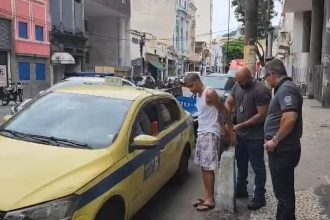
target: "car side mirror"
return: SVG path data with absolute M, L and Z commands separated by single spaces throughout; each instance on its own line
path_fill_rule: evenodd
M 136 137 L 135 137 L 133 141 L 132 146 L 133 149 L 142 150 L 149 150 L 154 149 L 158 146 L 159 142 L 159 139 L 156 137 L 148 135 L 140 135 Z
M 12 115 L 6 114 L 8 115 L 4 116 L 3 120 L 5 121 L 3 122 L 6 122 L 12 118 Z

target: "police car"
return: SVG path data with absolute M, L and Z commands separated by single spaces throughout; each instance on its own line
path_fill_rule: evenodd
M 170 178 L 182 184 L 188 173 L 188 164 L 194 139 L 192 119 L 170 94 L 158 91 L 131 87 L 100 85 L 81 85 L 56 89 L 41 96 L 7 121 L 0 129 L 0 171 L 1 175 L 0 192 L 0 220 L 26 219 L 41 220 L 58 220 L 62 219 L 89 220 L 130 219 Z M 117 85 L 121 82 L 111 79 L 109 83 Z

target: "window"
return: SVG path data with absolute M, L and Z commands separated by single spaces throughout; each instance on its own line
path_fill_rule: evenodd
M 133 37 L 132 39 L 132 43 L 135 44 L 139 44 L 139 39 Z
M 74 18 L 74 11 L 72 10 L 73 6 L 73 1 L 62 1 L 62 21 L 64 33 L 65 32 L 73 33 L 73 22 L 72 22 Z
M 61 30 L 61 24 L 60 5 L 60 1 L 58 0 L 51 0 L 50 3 L 50 9 L 52 28 L 56 30 Z
M 44 34 L 44 30 L 43 32 L 44 28 L 41 26 L 36 26 L 35 28 L 35 32 L 36 40 L 39 41 L 44 41 L 44 36 L 43 36 Z
M 27 39 L 28 37 L 28 30 L 27 23 L 23 22 L 19 22 L 19 36 L 20 38 Z
M 52 92 L 36 100 L 33 105 L 23 111 L 13 120 L 5 126 L 8 129 L 26 134 L 48 137 L 52 137 L 69 140 L 90 146 L 93 149 L 98 149 L 110 147 L 122 127 L 123 122 L 126 120 L 127 113 L 131 106 L 132 102 L 127 100 L 76 94 L 60 93 Z M 116 117 L 109 117 L 109 115 L 116 115 Z M 61 104 L 57 105 L 59 100 L 61 100 Z
M 149 135 L 156 136 L 160 131 L 159 127 L 159 123 L 157 111 L 157 106 L 153 103 L 149 103 L 142 107 L 134 123 L 130 140 L 131 142 L 135 139 L 134 138 L 140 135 Z
M 160 101 L 159 108 L 160 106 L 160 112 L 162 120 L 162 121 L 164 124 L 165 129 L 180 119 L 180 111 L 175 101 L 167 99 L 168 100 L 164 100 Z
M 45 65 L 46 64 L 41 63 L 37 63 L 36 66 L 36 80 L 46 80 L 46 75 L 45 71 L 46 73 L 45 68 L 46 70 Z
M 25 62 L 20 62 L 19 65 L 19 80 L 30 80 L 30 64 Z
M 123 5 L 124 4 L 127 4 L 127 0 L 122 0 Z
M 75 29 L 75 33 L 79 35 L 82 35 L 84 26 L 83 21 L 84 23 L 83 14 L 83 7 L 81 3 L 81 0 L 75 0 L 74 5 L 74 13 Z

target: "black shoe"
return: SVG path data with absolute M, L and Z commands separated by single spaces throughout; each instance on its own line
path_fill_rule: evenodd
M 249 196 L 248 192 L 246 191 L 236 191 L 236 198 L 248 198 Z
M 257 210 L 265 206 L 266 204 L 266 202 L 265 201 L 259 202 L 257 202 L 253 200 L 251 200 L 248 205 L 247 208 L 250 210 Z

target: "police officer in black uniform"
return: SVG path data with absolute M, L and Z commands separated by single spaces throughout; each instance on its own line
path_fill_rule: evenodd
M 265 64 L 265 79 L 272 88 L 275 88 L 275 95 L 272 100 L 269 109 L 264 128 L 265 132 L 265 142 L 264 147 L 268 153 L 269 161 L 269 166 L 271 174 L 274 192 L 278 202 L 276 220 L 295 220 L 295 200 L 294 177 L 295 168 L 298 164 L 300 159 L 301 149 L 300 139 L 302 135 L 302 112 L 303 98 L 299 90 L 293 81 L 287 77 L 287 73 L 284 64 L 279 59 L 275 59 Z

